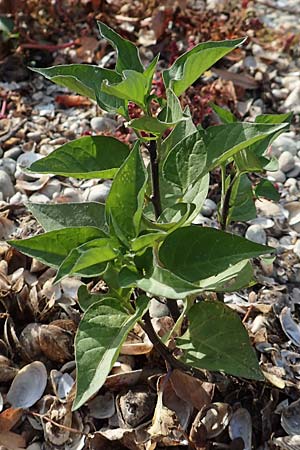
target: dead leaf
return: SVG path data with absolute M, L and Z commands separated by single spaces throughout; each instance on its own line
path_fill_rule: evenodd
M 10 431 L 17 423 L 19 421 L 23 414 L 23 409 L 21 408 L 12 408 L 12 407 L 7 409 L 0 414 L 0 432 Z
M 204 407 L 211 403 L 212 397 L 213 397 L 214 387 L 211 383 L 203 383 L 199 380 L 176 369 L 171 372 L 170 381 L 175 392 L 178 397 L 185 401 L 189 403 L 199 411 Z

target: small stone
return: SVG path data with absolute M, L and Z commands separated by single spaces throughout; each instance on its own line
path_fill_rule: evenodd
M 10 177 L 7 173 L 7 172 L 1 169 L 0 170 L 0 191 L 2 194 L 3 198 L 5 201 L 10 198 L 15 194 L 15 189 Z
M 252 54 L 255 56 L 263 56 L 265 52 L 263 48 L 259 45 L 257 44 L 253 44 L 252 47 Z
M 277 99 L 282 100 L 286 99 L 289 93 L 288 89 L 284 88 L 280 89 L 273 89 L 272 92 L 273 96 Z
M 28 131 L 27 136 L 28 139 L 33 141 L 37 143 L 41 141 L 41 133 L 39 132 L 29 132 Z
M 295 246 L 294 244 L 293 252 L 300 258 L 300 240 L 299 238 L 296 242 Z
M 293 241 L 292 243 L 293 238 L 290 236 L 284 236 L 279 239 L 280 246 L 286 249 L 292 249 L 293 247 Z
M 278 239 L 274 238 L 276 237 L 269 236 L 271 237 L 268 237 L 267 241 L 267 245 L 274 248 L 278 248 L 279 247 L 279 243 Z
M 38 112 L 41 117 L 53 117 L 55 113 L 55 108 L 54 104 L 50 103 L 46 104 L 40 104 L 35 106 L 34 109 L 34 110 Z
M 52 198 L 54 194 L 59 194 L 62 188 L 62 186 L 59 180 L 55 179 L 51 179 L 47 184 L 40 192 L 50 198 Z
M 16 192 L 10 199 L 9 203 L 11 204 L 15 204 L 24 203 L 28 200 L 28 198 L 26 194 L 22 194 L 21 192 Z
M 152 318 L 157 318 L 170 315 L 169 314 L 169 310 L 166 304 L 154 298 L 153 297 L 150 301 L 149 313 Z
M 38 193 L 35 193 L 30 196 L 30 202 L 39 203 L 47 203 L 51 200 L 46 195 Z
M 108 180 L 105 180 L 103 183 L 92 186 L 87 194 L 87 200 L 89 201 L 93 201 L 103 203 L 105 202 L 110 190 L 112 181 Z
M 65 188 L 63 192 L 63 196 L 68 197 L 68 201 L 73 202 L 80 202 L 81 200 L 80 196 L 80 192 L 72 188 Z
M 41 155 L 33 152 L 27 152 L 20 155 L 17 160 L 18 165 L 22 168 L 27 168 L 31 166 L 32 164 L 38 160 L 39 160 L 43 157 Z
M 0 161 L 0 168 L 4 170 L 11 178 L 14 178 L 16 170 L 16 161 L 10 158 L 6 158 L 6 157 Z
M 295 161 L 293 155 L 288 151 L 284 151 L 280 156 L 278 160 L 279 165 L 279 169 L 283 172 L 286 173 L 290 171 L 294 168 L 295 164 Z
M 94 117 L 92 118 L 90 123 L 91 127 L 93 130 L 98 132 L 111 131 L 115 130 L 117 126 L 117 122 L 114 120 L 108 117 L 102 116 L 104 117 Z
M 295 156 L 297 155 L 297 144 L 291 133 L 285 133 L 281 135 L 272 143 L 272 154 L 275 156 L 279 157 L 282 152 L 287 151 L 292 155 Z
M 286 99 L 284 103 L 281 108 L 282 112 L 287 112 L 292 110 L 295 114 L 299 114 L 300 112 L 300 84 L 299 84 L 292 90 L 290 94 Z
M 263 228 L 260 225 L 256 224 L 255 225 L 251 225 L 247 230 L 245 236 L 247 239 L 253 242 L 255 242 L 262 245 L 266 244 L 267 237 L 265 232 Z
M 297 184 L 297 180 L 295 178 L 291 177 L 292 178 L 288 178 L 284 185 L 284 186 L 288 188 L 288 190 L 291 195 L 295 195 L 297 194 L 299 190 Z M 299 166 L 299 170 L 300 172 L 300 168 Z
M 21 155 L 22 151 L 21 147 L 19 146 L 15 146 L 5 151 L 4 157 L 6 158 L 10 158 L 15 160 Z
M 280 183 L 284 183 L 286 179 L 286 176 L 282 170 L 279 170 L 275 171 L 271 171 L 273 172 L 267 171 L 267 176 L 269 180 L 274 181 Z
M 290 180 L 290 178 L 293 179 L 298 177 L 300 173 L 300 162 L 297 162 L 296 160 L 294 168 L 290 171 L 287 174 L 287 176 Z
M 201 210 L 201 214 L 205 217 L 211 217 L 213 213 L 217 208 L 217 206 L 215 202 L 210 199 L 205 199 L 204 203 Z

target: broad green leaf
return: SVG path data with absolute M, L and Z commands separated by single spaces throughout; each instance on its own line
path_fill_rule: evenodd
M 73 405 L 73 410 L 77 409 L 81 406 L 102 387 L 110 371 L 118 357 L 122 345 L 130 331 L 147 310 L 149 302 L 149 298 L 145 296 L 140 296 L 136 302 L 136 312 L 131 315 L 127 313 L 118 300 L 114 298 L 106 298 L 91 306 L 85 313 L 79 326 L 75 341 L 75 352 L 77 364 L 77 389 L 76 398 Z
M 182 278 L 191 282 L 196 282 L 217 274 L 222 272 L 234 264 L 240 261 L 273 252 L 272 248 L 255 243 L 239 236 L 215 229 L 191 225 L 191 226 L 178 229 L 168 235 L 162 244 L 159 251 L 159 259 L 165 268 Z
M 283 131 L 286 127 L 285 123 L 276 125 L 249 123 L 242 123 L 238 122 L 235 123 L 210 127 L 206 130 L 204 137 L 207 149 L 207 166 L 206 170 L 211 170 L 223 163 L 238 152 L 263 139 L 275 135 L 279 132 Z
M 105 210 L 105 205 L 101 203 L 91 202 L 85 202 L 83 203 L 59 203 L 55 204 L 33 203 L 28 203 L 25 205 L 41 225 L 45 231 L 49 231 L 72 227 L 84 227 L 84 226 L 100 228 L 101 230 L 106 231 Z
M 114 71 L 96 66 L 85 64 L 72 64 L 68 65 L 63 65 L 46 68 L 30 68 L 58 85 L 66 87 L 79 94 L 90 98 L 97 101 L 100 107 L 106 111 L 111 112 L 117 112 L 124 115 L 125 108 L 125 104 L 124 100 L 102 93 L 100 90 L 102 82 L 106 80 L 110 83 L 117 83 L 123 80 L 122 79 L 121 75 Z
M 167 104 L 166 106 L 157 117 L 149 116 L 145 116 L 140 118 L 134 119 L 130 122 L 130 126 L 135 129 L 144 131 L 158 135 L 162 134 L 169 128 L 173 127 L 177 123 L 182 120 L 188 120 L 189 116 L 183 114 L 179 100 L 176 96 L 171 89 L 167 89 Z
M 201 43 L 196 46 L 191 50 L 185 53 L 178 58 L 169 69 L 163 70 L 163 78 L 166 88 L 171 87 L 177 96 L 181 95 L 184 91 L 198 79 L 203 73 L 224 56 L 240 45 L 245 41 L 245 37 L 241 39 L 223 41 L 212 41 Z
M 173 299 L 183 299 L 190 295 L 196 295 L 206 291 L 221 292 L 233 292 L 253 284 L 253 270 L 251 264 L 247 261 L 241 261 L 218 275 L 202 280 L 198 283 L 191 283 L 179 277 L 168 270 L 157 265 L 151 270 L 141 270 L 145 272 L 143 276 L 136 271 L 131 270 L 127 267 L 121 270 L 119 279 L 122 287 L 135 286 L 153 295 L 165 297 Z
M 116 84 L 109 84 L 106 80 L 102 82 L 101 91 L 110 95 L 112 95 L 127 101 L 131 101 L 137 104 L 143 109 L 145 109 L 148 92 L 148 81 L 146 77 L 141 73 L 137 72 L 133 70 L 124 70 L 123 75 L 124 79 L 120 82 Z
M 257 172 L 261 172 L 265 170 L 264 167 L 269 163 L 268 159 L 261 156 L 256 155 L 256 154 L 251 147 L 242 150 L 236 153 L 233 158 L 237 167 L 239 172 L 242 173 Z
M 213 371 L 222 371 L 235 376 L 258 380 L 263 380 L 264 378 L 259 368 L 258 361 L 254 350 L 251 345 L 248 334 L 236 312 L 232 311 L 229 307 L 219 302 L 207 301 L 203 301 L 192 306 L 187 314 L 189 319 L 189 327 L 185 334 L 177 340 L 178 346 L 184 353 L 183 359 L 188 364 L 194 367 L 201 368 Z
M 230 199 L 230 207 L 228 217 L 228 223 L 231 221 L 247 221 L 252 219 L 256 217 L 256 209 L 253 197 L 252 183 L 251 182 L 246 174 L 242 174 L 239 178 L 233 187 L 232 192 Z
M 237 122 L 237 119 L 233 113 L 232 113 L 228 110 L 217 105 L 212 102 L 209 103 L 209 104 L 213 110 L 224 124 L 232 123 Z
M 112 178 L 115 174 L 120 166 L 128 156 L 129 152 L 128 146 L 113 137 L 99 136 L 86 136 L 65 144 L 52 152 L 46 157 L 35 162 L 30 166 L 29 171 L 40 173 L 47 173 L 70 177 L 89 179 L 96 178 Z
M 130 240 L 138 236 L 142 214 L 142 209 L 144 201 L 144 196 L 147 180 L 147 173 L 139 149 L 139 142 L 137 142 L 127 158 L 121 166 L 114 179 L 110 192 L 106 201 L 106 213 L 107 221 L 114 231 L 116 235 L 121 241 L 127 245 Z
M 66 276 L 77 275 L 87 277 L 94 277 L 103 273 L 106 268 L 106 262 L 115 259 L 119 253 L 118 249 L 119 245 L 116 239 L 105 237 L 92 240 L 79 246 L 71 251 L 60 266 L 55 279 L 56 283 Z
M 153 232 L 145 234 L 139 236 L 131 241 L 131 247 L 134 252 L 138 252 L 150 246 L 152 246 L 157 242 L 161 240 L 166 236 L 166 232 Z
M 189 217 L 190 213 L 194 208 L 189 205 L 185 203 L 177 203 L 167 208 L 162 212 L 157 221 L 158 223 L 169 224 L 177 224 L 176 228 L 183 225 Z
M 92 305 L 108 297 L 108 294 L 90 293 L 88 290 L 86 285 L 82 284 L 79 288 L 77 293 L 79 306 L 84 311 L 85 311 Z
M 290 125 L 293 115 L 292 111 L 291 113 L 281 114 L 265 114 L 256 116 L 255 121 L 257 123 L 274 124 L 285 123 L 289 123 Z
M 147 89 L 146 91 L 149 96 L 152 89 L 152 83 L 156 68 L 159 58 L 159 53 L 151 62 L 148 66 L 143 73 L 145 79 L 146 79 L 147 85 Z
M 100 31 L 100 36 L 108 40 L 115 50 L 116 50 L 117 54 L 116 71 L 121 74 L 124 70 L 129 69 L 134 70 L 138 72 L 143 72 L 144 68 L 141 62 L 138 50 L 136 46 L 131 42 L 127 40 L 122 37 L 112 29 L 102 22 L 98 21 L 97 23 Z
M 191 223 L 196 217 L 200 212 L 204 203 L 204 202 L 207 197 L 209 189 L 209 184 L 210 178 L 209 174 L 207 174 L 197 180 L 194 184 L 189 186 L 183 196 L 182 201 L 195 206 L 195 209 L 193 210 L 186 223 Z
M 83 226 L 85 227 L 73 227 L 56 230 L 22 240 L 15 240 L 7 241 L 15 248 L 27 255 L 33 257 L 50 266 L 58 267 L 73 249 L 85 243 L 94 239 L 106 237 L 104 232 L 97 228 Z
M 197 131 L 197 129 L 193 122 L 193 121 L 189 110 L 187 106 L 184 111 L 184 114 L 187 119 L 183 121 L 178 122 L 174 128 L 168 136 L 164 140 L 161 145 L 160 150 L 160 161 L 163 162 L 169 153 L 172 148 L 189 135 Z
M 278 191 L 274 186 L 269 180 L 263 179 L 258 184 L 255 188 L 255 193 L 257 197 L 264 197 L 266 198 L 277 202 L 280 198 L 280 195 Z
M 196 132 L 186 137 L 177 144 L 170 152 L 163 166 L 163 176 L 170 181 L 185 191 L 187 187 L 191 185 L 199 178 L 199 174 L 203 172 L 206 166 L 207 154 L 206 146 L 203 139 L 203 133 L 196 131 Z

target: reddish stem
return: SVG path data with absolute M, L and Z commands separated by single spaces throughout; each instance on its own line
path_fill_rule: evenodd
M 0 113 L 0 119 L 2 119 L 6 118 L 6 112 L 7 104 L 7 100 L 5 97 L 2 102 Z

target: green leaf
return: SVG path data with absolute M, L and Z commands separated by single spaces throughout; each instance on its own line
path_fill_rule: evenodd
M 108 40 L 113 47 L 117 52 L 116 71 L 121 74 L 124 70 L 129 69 L 134 70 L 138 72 L 143 72 L 144 68 L 141 62 L 138 50 L 136 46 L 131 42 L 123 38 L 117 33 L 109 27 L 102 22 L 98 21 L 97 23 L 100 31 L 100 36 Z
M 85 227 L 75 227 L 56 230 L 22 240 L 15 240 L 7 241 L 15 248 L 27 255 L 33 257 L 50 266 L 58 267 L 64 260 L 69 253 L 75 248 L 91 240 L 99 238 L 106 237 L 104 232 L 97 228 L 83 226 Z
M 100 88 L 103 81 L 106 80 L 110 83 L 117 83 L 122 81 L 122 77 L 115 71 L 88 64 L 72 64 L 68 65 L 63 65 L 46 68 L 31 68 L 31 70 L 40 74 L 58 85 L 63 86 L 79 94 L 90 98 L 93 100 L 97 100 L 101 108 L 107 111 L 111 112 L 125 109 L 125 105 L 124 101 L 108 95 L 106 94 L 103 96 L 100 91 Z
M 63 277 L 68 276 L 75 275 L 87 277 L 94 277 L 103 273 L 106 268 L 106 262 L 115 259 L 119 253 L 118 249 L 119 245 L 117 239 L 107 238 L 101 238 L 92 240 L 79 246 L 71 251 L 60 266 L 55 279 L 55 283 L 59 282 Z
M 269 163 L 269 160 L 261 156 L 257 156 L 252 147 L 242 150 L 234 155 L 234 160 L 237 167 L 240 173 L 261 172 L 265 170 L 265 165 Z
M 82 227 L 86 226 L 99 228 L 105 232 L 107 227 L 105 217 L 105 205 L 101 203 L 91 202 L 84 202 L 82 203 L 59 203 L 55 204 L 33 203 L 28 203 L 25 205 L 41 225 L 45 231 L 49 231 L 72 227 Z
M 65 144 L 52 152 L 46 157 L 35 162 L 30 166 L 29 171 L 39 173 L 47 173 L 70 177 L 89 179 L 96 178 L 112 178 L 115 174 L 120 166 L 127 157 L 129 153 L 128 146 L 112 137 L 100 136 L 86 136 Z
M 266 124 L 246 123 L 235 123 L 210 127 L 206 131 L 204 138 L 207 149 L 207 166 L 206 170 L 211 170 L 225 162 L 231 157 L 241 150 L 269 136 L 277 135 L 278 132 L 283 131 L 286 127 L 286 123 L 273 125 Z
M 196 131 L 196 132 L 186 137 L 175 146 L 169 154 L 163 166 L 163 176 L 168 180 L 184 190 L 195 182 L 199 177 L 199 173 L 203 172 L 206 166 L 207 154 L 206 147 L 203 138 L 203 133 Z
M 184 361 L 193 367 L 202 368 L 213 371 L 223 371 L 228 374 L 245 378 L 264 381 L 264 378 L 259 368 L 255 352 L 251 345 L 248 334 L 236 312 L 232 311 L 229 307 L 219 302 L 205 301 L 193 305 L 187 314 L 190 322 L 189 328 L 183 336 L 177 340 L 179 348 L 184 352 Z
M 147 88 L 146 92 L 148 96 L 149 96 L 152 89 L 152 83 L 156 68 L 159 58 L 160 55 L 158 54 L 151 62 L 148 66 L 143 73 L 144 77 L 146 80 L 147 84 Z
M 265 114 L 256 116 L 255 121 L 257 123 L 273 124 L 286 123 L 291 123 L 293 117 L 293 113 L 291 111 L 290 113 L 282 114 Z
M 233 114 L 228 110 L 217 105 L 212 102 L 209 103 L 210 106 L 224 124 L 233 123 L 237 122 L 237 119 L 234 114 Z
M 231 266 L 223 272 L 219 274 L 200 281 L 199 284 L 203 291 L 222 292 L 234 292 L 246 287 L 252 286 L 255 282 L 254 281 L 253 269 L 251 263 L 247 260 L 245 260 Z
M 255 193 L 257 197 L 264 197 L 271 200 L 278 202 L 280 199 L 280 195 L 279 193 L 272 183 L 268 180 L 263 179 L 265 180 L 261 180 L 255 188 Z
M 159 258 L 164 267 L 180 277 L 191 282 L 196 282 L 203 279 L 217 274 L 225 270 L 240 261 L 268 253 L 272 253 L 275 249 L 257 244 L 239 236 L 215 229 L 191 225 L 191 226 L 178 229 L 168 235 L 162 244 L 159 251 Z
M 85 311 L 92 305 L 108 297 L 108 294 L 104 294 L 92 293 L 89 292 L 86 285 L 82 284 L 79 288 L 77 293 L 79 306 L 84 311 Z
M 139 149 L 139 142 L 137 142 L 127 158 L 115 176 L 110 192 L 106 201 L 106 214 L 108 223 L 114 231 L 116 235 L 121 241 L 127 245 L 131 239 L 137 237 L 139 233 L 142 211 L 147 180 L 147 173 Z
M 131 101 L 137 104 L 143 109 L 145 109 L 148 89 L 148 81 L 146 77 L 141 73 L 137 72 L 133 70 L 124 70 L 123 75 L 124 79 L 120 82 L 116 84 L 109 84 L 106 80 L 102 82 L 101 91 L 110 95 L 112 95 L 127 101 Z
M 157 242 L 164 238 L 167 234 L 164 232 L 149 232 L 151 233 L 144 234 L 132 240 L 131 245 L 131 247 L 134 252 L 138 252 L 150 246 L 152 246 Z
M 240 39 L 215 42 L 211 41 L 202 43 L 199 44 L 189 51 L 180 56 L 173 64 L 170 68 L 163 71 L 163 78 L 166 88 L 171 87 L 177 96 L 181 95 L 184 91 L 198 79 L 203 73 L 220 59 L 235 48 L 242 44 L 245 40 L 245 38 Z
M 191 223 L 196 217 L 200 212 L 204 203 L 204 202 L 208 195 L 210 178 L 209 174 L 207 174 L 197 180 L 194 184 L 189 186 L 183 196 L 182 201 L 195 206 L 186 223 Z
M 136 312 L 132 315 L 128 314 L 119 301 L 114 298 L 107 298 L 91 306 L 85 313 L 78 329 L 75 342 L 75 349 L 77 365 L 77 389 L 76 398 L 73 405 L 73 410 L 77 409 L 81 406 L 101 388 L 105 382 L 106 378 L 118 357 L 122 345 L 130 331 L 147 310 L 149 302 L 149 298 L 145 296 L 140 296 L 136 302 Z
M 253 197 L 252 183 L 251 182 L 245 173 L 238 178 L 237 182 L 233 185 L 232 193 L 230 199 L 230 206 L 227 223 L 230 223 L 230 221 L 247 221 L 252 219 L 256 217 L 256 209 Z

